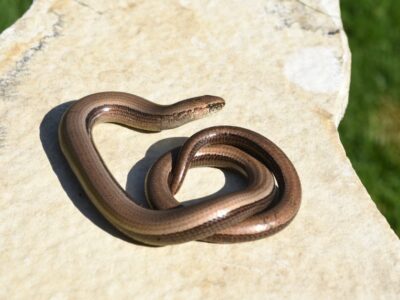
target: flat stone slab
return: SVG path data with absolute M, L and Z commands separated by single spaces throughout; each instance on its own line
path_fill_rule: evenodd
M 340 17 L 338 2 L 334 0 L 206 1 L 162 1 L 36 0 L 25 16 L 0 35 L 0 191 L 1 299 L 101 299 L 105 298 L 128 299 L 204 299 L 327 298 L 394 298 L 400 295 L 400 243 L 356 176 L 340 142 L 337 129 L 347 104 L 350 70 L 350 54 Z M 261 133 L 279 145 L 292 160 L 300 175 L 303 191 L 303 201 L 299 214 L 289 227 L 272 237 L 254 242 L 230 245 L 218 245 L 196 242 L 158 248 L 143 247 L 126 240 L 104 220 L 87 199 L 62 156 L 57 141 L 57 128 L 60 117 L 71 102 L 91 93 L 109 90 L 130 92 L 162 104 L 172 103 L 180 99 L 207 94 L 222 96 L 228 104 L 220 113 L 171 131 L 147 135 L 110 124 L 97 126 L 93 135 L 107 165 L 120 183 L 133 196 L 143 200 L 144 175 L 151 163 L 161 154 L 202 128 L 222 124 L 246 127 Z M 232 175 L 214 169 L 204 168 L 191 170 L 178 199 L 185 200 L 231 190 L 242 182 Z

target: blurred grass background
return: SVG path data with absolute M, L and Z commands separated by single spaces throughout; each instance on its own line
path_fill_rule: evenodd
M 399 237 L 400 235 L 400 0 L 365 0 L 361 1 L 347 0 L 341 0 L 341 7 L 342 17 L 352 53 L 352 70 L 349 102 L 344 118 L 340 124 L 339 131 L 343 145 L 357 173 L 381 212 L 387 219 Z
M 30 6 L 32 2 L 32 0 L 0 0 L 0 32 L 1 32 L 8 27 L 14 23 L 16 19 L 18 19 Z
M 340 125 L 339 130 L 342 142 L 351 161 L 360 178 L 380 210 L 386 217 L 394 230 L 400 237 L 400 0 L 365 0 L 361 1 L 347 0 L 341 0 L 341 7 L 342 17 L 352 53 L 352 71 L 349 104 L 344 118 Z M 29 8 L 32 0 L 0 0 L 0 32 L 9 26 Z

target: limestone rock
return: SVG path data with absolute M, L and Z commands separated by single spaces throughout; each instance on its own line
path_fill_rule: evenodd
M 28 12 L 15 24 L 0 35 L 0 189 L 1 299 L 104 299 L 108 298 L 179 299 L 335 298 L 394 298 L 400 294 L 400 243 L 356 176 L 340 142 L 337 129 L 347 104 L 350 69 L 350 54 L 340 17 L 338 2 L 334 0 L 207 1 L 105 0 L 36 0 Z M 299 214 L 291 225 L 278 234 L 260 241 L 233 245 L 218 245 L 196 242 L 159 248 L 144 247 L 124 240 L 99 214 L 88 201 L 61 155 L 57 141 L 57 127 L 60 116 L 70 101 L 92 93 L 107 90 L 126 91 L 164 104 L 188 97 L 209 94 L 223 97 L 227 102 L 226 108 L 218 114 L 172 131 L 146 135 L 113 125 L 100 125 L 95 132 L 95 140 L 109 168 L 131 195 L 143 199 L 143 177 L 149 166 L 159 155 L 202 128 L 222 124 L 242 126 L 262 133 L 280 146 L 292 160 L 300 175 L 303 189 L 303 201 Z M 224 174 L 230 187 L 238 180 L 217 170 L 197 169 L 191 171 L 179 196 L 181 200 L 200 197 L 224 188 Z

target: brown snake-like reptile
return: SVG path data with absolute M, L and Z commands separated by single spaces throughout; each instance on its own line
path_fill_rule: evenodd
M 136 204 L 117 182 L 108 170 L 94 145 L 91 132 L 94 124 L 101 122 L 113 122 L 146 131 L 158 131 L 174 128 L 203 117 L 212 112 L 220 110 L 225 104 L 222 98 L 211 96 L 205 96 L 187 99 L 168 106 L 159 105 L 134 95 L 118 92 L 104 92 L 87 96 L 77 101 L 65 112 L 59 127 L 59 140 L 61 148 L 71 167 L 90 199 L 107 220 L 127 236 L 149 245 L 163 245 L 180 243 L 195 240 L 224 243 L 255 240 L 272 234 L 289 224 L 299 210 L 301 199 L 301 186 L 296 170 L 285 154 L 273 143 L 261 135 L 243 128 L 228 126 L 222 126 L 207 128 L 194 135 L 185 142 L 176 158 L 169 152 L 162 156 L 150 170 L 146 179 L 146 195 L 153 209 L 146 208 Z M 189 205 L 181 204 L 173 196 L 179 189 L 189 168 L 196 166 L 211 166 L 234 169 L 244 175 L 248 182 L 244 190 L 233 193 L 204 202 Z

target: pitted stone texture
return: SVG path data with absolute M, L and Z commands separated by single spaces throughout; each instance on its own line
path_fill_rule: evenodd
M 0 189 L 1 299 L 29 298 L 44 299 L 189 299 L 328 298 L 394 298 L 400 294 L 400 242 L 377 209 L 351 167 L 338 137 L 337 128 L 347 103 L 350 69 L 350 55 L 340 18 L 338 2 L 333 0 L 207 1 L 175 1 L 37 0 L 25 16 L 0 36 Z M 143 181 L 148 166 L 162 153 L 181 142 L 186 137 L 205 127 L 224 124 L 241 126 L 260 132 L 278 144 L 292 160 L 300 175 L 303 189 L 303 201 L 299 214 L 291 225 L 279 234 L 256 242 L 232 245 L 215 245 L 195 242 L 162 248 L 149 248 L 124 241 L 100 216 L 87 200 L 60 153 L 57 142 L 57 123 L 68 102 L 91 93 L 106 90 L 127 91 L 164 104 L 188 97 L 209 94 L 226 98 L 226 108 L 214 116 L 171 131 L 148 135 L 112 125 L 99 125 L 94 133 L 96 143 L 107 164 L 119 182 L 134 196 L 143 199 Z M 198 169 L 191 172 L 177 198 L 183 200 L 204 196 L 224 186 L 224 174 L 216 170 Z M 230 190 L 238 179 L 228 176 L 226 190 Z

